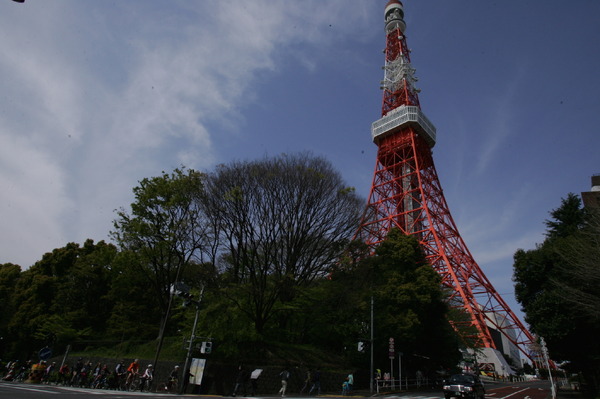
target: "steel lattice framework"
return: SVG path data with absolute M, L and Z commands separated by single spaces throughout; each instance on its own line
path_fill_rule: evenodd
M 498 349 L 488 326 L 492 326 L 516 346 L 525 356 L 534 361 L 531 345 L 536 341 L 494 288 L 473 258 L 460 235 L 446 203 L 433 160 L 431 148 L 435 145 L 436 135 L 435 129 L 420 109 L 418 91 L 413 84 L 417 81 L 412 67 L 404 33 L 405 27 L 402 3 L 397 0 L 389 0 L 385 10 L 386 42 L 384 76 L 381 86 L 383 90 L 382 118 L 372 124 L 373 139 L 378 148 L 375 171 L 366 209 L 356 237 L 373 247 L 383 241 L 390 229 L 397 228 L 404 232 L 417 237 L 430 263 L 441 276 L 443 285 L 450 291 L 449 303 L 453 307 L 464 310 L 469 319 L 463 322 L 455 322 L 455 328 L 461 332 L 472 331 L 468 336 L 475 346 Z

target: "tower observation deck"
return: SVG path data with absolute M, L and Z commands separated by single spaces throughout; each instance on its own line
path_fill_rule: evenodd
M 450 293 L 448 300 L 451 307 L 460 309 L 469 316 L 467 321 L 452 323 L 458 332 L 472 331 L 468 337 L 477 347 L 501 350 L 502 341 L 509 342 L 533 362 L 535 357 L 530 348 L 535 339 L 496 291 L 473 258 L 461 237 L 449 211 L 436 171 L 431 150 L 436 142 L 436 129 L 421 109 L 418 95 L 420 91 L 414 86 L 418 80 L 411 64 L 405 34 L 406 27 L 403 5 L 399 0 L 390 0 L 385 6 L 384 19 L 386 39 L 384 77 L 380 84 L 383 94 L 381 118 L 373 123 L 371 129 L 372 138 L 378 149 L 373 180 L 363 218 L 355 237 L 374 247 L 384 240 L 391 228 L 397 228 L 406 234 L 416 236 L 429 262 L 441 276 L 443 285 Z M 498 333 L 492 334 L 492 330 L 501 333 L 502 339 L 497 339 Z

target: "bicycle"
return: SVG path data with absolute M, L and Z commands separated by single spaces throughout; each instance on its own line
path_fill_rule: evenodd
M 158 387 L 156 392 L 163 392 L 176 394 L 177 393 L 178 383 L 178 379 L 176 378 L 171 378 L 165 383 L 161 383 Z
M 109 387 L 109 382 L 107 376 L 103 375 L 102 376 L 98 376 L 98 378 L 94 379 L 93 383 L 91 384 L 91 388 L 96 389 L 108 389 Z
M 128 389 L 128 382 L 126 376 L 122 376 L 117 382 L 116 387 L 117 385 L 117 390 L 122 391 L 127 391 Z
M 127 378 L 125 384 L 125 391 L 137 391 L 139 388 L 141 383 L 139 373 L 131 373 Z
M 139 388 L 140 392 L 144 392 L 143 391 L 147 392 L 151 392 L 152 388 L 153 379 L 151 378 L 140 378 L 140 383 Z

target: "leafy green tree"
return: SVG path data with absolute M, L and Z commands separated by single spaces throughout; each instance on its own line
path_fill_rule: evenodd
M 174 170 L 171 174 L 163 172 L 161 176 L 141 180 L 138 186 L 133 189 L 135 200 L 131 205 L 131 213 L 122 208 L 117 212 L 118 218 L 113 222 L 115 230 L 110 233 L 122 250 L 127 250 L 134 254 L 130 259 L 132 267 L 149 281 L 162 311 L 165 315 L 170 304 L 170 287 L 179 277 L 186 264 L 196 260 L 202 260 L 208 242 L 209 230 L 199 206 L 198 196 L 202 194 L 204 174 L 183 168 Z
M 339 173 L 325 159 L 305 154 L 285 155 L 253 162 L 237 162 L 221 166 L 207 178 L 205 202 L 206 212 L 219 233 L 220 292 L 250 319 L 258 336 L 265 333 L 270 322 L 275 322 L 279 330 L 284 330 L 294 309 L 290 307 L 300 290 L 311 285 L 315 279 L 326 275 L 338 258 L 357 227 L 363 204 L 351 188 L 346 187 Z
M 14 283 L 13 301 L 15 309 L 10 321 L 10 329 L 20 346 L 15 349 L 22 353 L 31 351 L 42 345 L 58 345 L 61 349 L 68 344 L 80 340 L 97 339 L 103 336 L 106 328 L 105 322 L 112 309 L 112 305 L 106 298 L 110 283 L 109 273 L 112 261 L 116 253 L 115 247 L 102 241 L 96 244 L 91 240 L 87 240 L 82 247 L 75 243 L 68 243 L 65 247 L 56 249 L 46 254 L 28 270 L 24 271 Z
M 14 295 L 15 311 L 9 325 L 9 329 L 12 335 L 16 339 L 13 351 L 22 356 L 30 356 L 31 352 L 39 350 L 46 343 L 45 337 L 49 331 L 43 331 L 50 318 L 54 313 L 53 307 L 57 293 L 59 292 L 61 280 L 68 278 L 70 272 L 79 254 L 79 245 L 75 243 L 68 243 L 65 247 L 56 249 L 43 255 L 42 259 L 37 262 L 31 267 L 23 272 L 15 284 Z
M 545 338 L 552 358 L 556 360 L 568 360 L 572 369 L 580 371 L 588 377 L 588 382 L 598 389 L 600 358 L 600 345 L 594 337 L 600 334 L 600 323 L 597 316 L 598 311 L 594 304 L 598 303 L 598 275 L 599 261 L 597 256 L 600 252 L 598 238 L 600 231 L 594 217 L 581 207 L 581 199 L 570 193 L 567 198 L 562 200 L 560 207 L 550 212 L 553 219 L 545 222 L 548 228 L 545 241 L 532 250 L 518 250 L 514 257 L 514 270 L 515 294 L 525 313 L 525 319 L 530 325 L 533 332 Z
M 454 367 L 460 358 L 458 337 L 448 322 L 449 307 L 446 302 L 446 296 L 441 286 L 440 276 L 427 262 L 424 254 L 415 237 L 403 235 L 400 230 L 394 229 L 388 233 L 386 240 L 379 245 L 375 252 L 375 300 L 377 316 L 376 323 L 379 329 L 378 337 L 385 334 L 395 338 L 396 348 L 407 354 L 406 361 L 431 372 L 441 366 Z M 379 342 L 381 352 L 385 352 L 385 343 L 381 338 Z
M 582 201 L 578 196 L 572 193 L 568 193 L 567 198 L 562 199 L 560 207 L 551 211 L 550 214 L 553 218 L 545 221 L 547 228 L 546 235 L 548 239 L 562 238 L 570 236 L 579 232 L 584 226 L 586 222 L 587 212 L 582 206 Z
M 357 352 L 357 342 L 370 339 L 370 305 L 373 294 L 373 285 L 374 273 L 373 258 L 368 256 L 369 250 L 367 246 L 360 242 L 355 241 L 350 244 L 342 259 L 332 270 L 331 274 L 316 281 L 313 285 L 302 291 L 302 295 L 294 301 L 294 317 L 297 328 L 296 343 L 311 344 L 338 356 L 343 356 L 358 366 L 364 366 L 365 355 Z
M 161 176 L 141 180 L 138 186 L 133 189 L 135 200 L 131 205 L 131 214 L 124 209 L 117 211 L 118 218 L 114 222 L 114 230 L 110 233 L 122 250 L 131 252 L 131 267 L 148 280 L 159 306 L 161 320 L 158 332 L 158 341 L 154 364 L 158 361 L 171 312 L 172 300 L 171 288 L 180 278 L 186 266 L 195 261 L 202 261 L 203 257 L 210 252 L 212 240 L 211 227 L 204 216 L 199 198 L 203 195 L 203 174 L 194 170 L 176 169 L 170 174 L 163 172 Z
M 418 242 L 414 237 L 405 235 L 396 229 L 389 232 L 386 240 L 378 246 L 373 256 L 364 257 L 365 249 L 355 242 L 350 253 L 328 279 L 319 280 L 317 285 L 308 291 L 304 306 L 297 306 L 297 317 L 303 317 L 307 340 L 315 345 L 320 342 L 336 354 L 343 354 L 357 366 L 367 367 L 369 355 L 357 352 L 357 341 L 368 341 L 370 337 L 370 320 L 371 298 L 374 303 L 374 348 L 376 364 L 383 365 L 388 363 L 388 345 L 390 336 L 395 339 L 396 349 L 404 353 L 403 362 L 409 369 L 432 373 L 441 366 L 452 367 L 457 364 L 460 358 L 458 337 L 448 322 L 449 308 L 446 303 L 446 296 L 442 289 L 439 275 L 427 262 Z
M 551 279 L 552 283 L 563 301 L 570 305 L 572 311 L 582 318 L 586 318 L 600 324 L 600 212 L 588 212 L 586 224 L 575 234 L 564 239 L 561 245 L 555 248 L 560 261 L 558 268 L 563 279 L 558 276 Z
M 10 263 L 0 264 L 0 348 L 0 358 L 4 358 L 4 352 L 10 349 L 7 346 L 14 342 L 14 338 L 9 334 L 8 327 L 11 319 L 15 311 L 15 286 L 21 274 L 21 270 L 20 266 Z
M 111 311 L 106 320 L 106 339 L 125 341 L 151 339 L 156 337 L 156 329 L 161 320 L 160 308 L 149 279 L 131 265 L 138 261 L 134 253 L 127 251 L 123 251 L 118 253 L 112 263 L 110 276 L 111 280 L 110 288 L 107 294 L 108 302 L 113 304 Z
M 89 239 L 77 251 L 77 255 L 67 275 L 62 276 L 59 280 L 56 294 L 53 301 L 52 311 L 65 317 L 72 328 L 81 330 L 90 329 L 97 336 L 105 332 L 106 328 L 106 321 L 112 309 L 112 303 L 108 301 L 107 295 L 110 289 L 111 279 L 110 274 L 113 260 L 118 252 L 115 246 L 101 241 L 96 244 Z

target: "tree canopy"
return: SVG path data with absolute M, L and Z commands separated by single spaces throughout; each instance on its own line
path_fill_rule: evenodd
M 545 338 L 552 358 L 558 361 L 569 361 L 572 369 L 587 374 L 589 384 L 598 381 L 600 365 L 600 346 L 596 337 L 600 332 L 600 246 L 600 220 L 598 214 L 582 208 L 580 198 L 570 193 L 561 203 L 560 207 L 550 212 L 552 219 L 546 221 L 547 232 L 545 241 L 532 250 L 518 250 L 514 256 L 514 272 L 515 292 L 517 300 L 521 305 L 533 333 Z
M 316 278 L 325 276 L 338 259 L 357 227 L 363 202 L 343 181 L 341 177 L 325 159 L 305 154 L 287 155 L 250 162 L 237 162 L 221 166 L 206 179 L 205 213 L 219 232 L 220 293 L 230 299 L 237 308 L 249 317 L 257 334 L 261 334 L 276 315 L 281 328 L 288 312 L 285 308 L 297 297 L 299 290 L 309 286 Z
M 133 189 L 135 200 L 131 205 L 131 213 L 122 208 L 117 213 L 118 217 L 114 222 L 114 230 L 110 233 L 121 249 L 132 252 L 129 258 L 131 266 L 150 281 L 163 314 L 167 311 L 170 301 L 170 287 L 180 276 L 183 268 L 192 261 L 202 260 L 206 250 L 210 245 L 210 229 L 200 208 L 198 198 L 203 192 L 203 174 L 198 171 L 182 169 L 176 169 L 170 174 L 163 172 L 161 176 L 141 180 L 138 186 Z
M 364 243 L 350 241 L 357 228 L 364 203 L 325 159 L 304 153 L 220 165 L 208 174 L 184 168 L 141 180 L 133 190 L 135 199 L 130 208 L 117 210 L 112 237 L 116 245 L 88 240 L 83 245 L 69 243 L 46 254 L 30 269 L 23 271 L 18 265 L 0 264 L 0 334 L 12 343 L 1 351 L 26 357 L 48 344 L 60 351 L 68 344 L 121 348 L 124 341 L 153 340 L 159 330 L 180 342 L 191 326 L 195 313 L 181 307 L 182 301 L 172 295 L 170 288 L 174 282 L 186 282 L 194 296 L 203 288 L 196 336 L 213 337 L 216 349 L 211 356 L 225 361 L 254 360 L 284 361 L 366 367 L 369 355 L 357 351 L 357 342 L 370 339 L 371 300 L 374 308 L 374 347 L 378 364 L 387 363 L 387 344 L 390 337 L 396 338 L 397 348 L 405 353 L 404 363 L 425 372 L 455 365 L 459 358 L 457 337 L 447 321 L 448 310 L 438 275 L 428 263 L 416 240 L 394 229 L 372 257 Z

